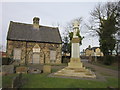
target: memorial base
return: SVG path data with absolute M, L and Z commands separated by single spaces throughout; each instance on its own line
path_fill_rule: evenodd
M 68 62 L 68 67 L 71 68 L 83 68 L 83 64 L 81 63 L 80 58 L 71 58 L 69 64 Z
M 70 76 L 75 77 L 89 78 L 96 78 L 96 74 L 95 76 L 94 72 L 91 72 L 93 71 L 86 69 L 87 68 L 83 67 L 83 64 L 80 60 L 80 58 L 71 58 L 70 63 L 68 63 L 68 66 L 62 69 L 55 73 L 53 74 L 56 76 L 67 76 L 72 77 Z

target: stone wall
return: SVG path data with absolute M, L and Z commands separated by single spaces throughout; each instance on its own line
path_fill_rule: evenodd
M 13 74 L 14 72 L 14 66 L 12 65 L 2 65 L 2 73 L 3 75 L 8 74 Z
M 31 42 L 18 41 L 14 41 L 8 40 L 7 43 L 7 57 L 12 58 L 14 57 L 14 53 L 12 52 L 14 52 L 14 48 L 20 48 L 21 50 L 21 58 L 20 63 L 23 64 L 26 62 L 27 63 L 32 63 L 32 56 L 34 52 L 33 53 L 33 49 L 36 44 L 39 45 L 40 49 L 40 52 L 37 54 L 40 54 L 40 62 L 41 64 L 46 63 L 50 63 L 50 50 L 52 50 L 56 51 L 56 61 L 53 63 L 60 64 L 61 62 L 61 51 L 62 45 L 60 44 L 43 43 Z

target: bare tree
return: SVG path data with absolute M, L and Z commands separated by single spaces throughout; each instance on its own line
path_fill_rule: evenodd
M 88 24 L 85 25 L 87 26 L 89 30 L 92 30 L 98 33 L 100 32 L 100 27 L 103 23 L 103 20 L 108 19 L 106 18 L 110 17 L 113 13 L 117 19 L 118 14 L 117 16 L 117 10 L 118 2 L 108 2 L 104 4 L 98 3 L 97 7 L 96 5 L 94 9 L 94 11 L 93 9 L 90 13 L 91 16 Z
M 116 32 L 119 29 L 116 27 L 118 20 L 117 21 L 118 17 L 118 9 L 117 11 L 118 2 L 108 2 L 104 4 L 100 4 L 100 3 L 90 12 L 91 18 L 89 24 L 87 26 L 89 29 L 90 30 L 97 34 L 99 36 L 100 46 L 104 54 L 108 54 L 109 51 L 109 49 L 112 54 L 112 49 L 113 51 L 115 45 L 115 41 L 114 36 Z

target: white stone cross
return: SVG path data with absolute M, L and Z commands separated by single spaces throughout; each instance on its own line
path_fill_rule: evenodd
M 77 33 L 79 29 L 79 22 L 75 20 L 73 23 L 73 30 L 74 28 L 73 34 L 73 38 L 79 37 L 77 35 Z

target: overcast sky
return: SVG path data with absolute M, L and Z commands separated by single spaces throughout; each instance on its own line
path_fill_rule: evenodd
M 53 26 L 57 26 L 57 22 L 58 23 L 60 24 L 59 29 L 62 36 L 64 29 L 63 27 L 69 22 L 73 19 L 77 18 L 78 17 L 83 17 L 83 21 L 85 22 L 89 20 L 90 15 L 90 11 L 99 3 L 97 2 L 3 2 L 2 5 L 2 14 L 0 14 L 0 17 L 2 17 L 2 34 L 0 34 L 1 37 L 2 35 L 2 45 L 6 46 L 6 39 L 9 25 L 10 21 L 20 22 L 25 23 L 31 23 L 32 25 L 32 18 L 36 16 L 40 18 L 40 24 L 42 25 Z M 80 51 L 88 47 L 88 45 L 97 46 L 99 46 L 99 42 L 97 37 L 92 38 L 92 37 L 86 35 L 88 34 L 84 31 L 88 31 L 87 28 L 83 27 L 80 31 L 81 31 L 81 35 L 85 37 L 82 42 L 83 43 L 80 47 Z M 1 3 L 0 5 L 1 7 Z M 0 23 L 1 25 L 1 21 Z

